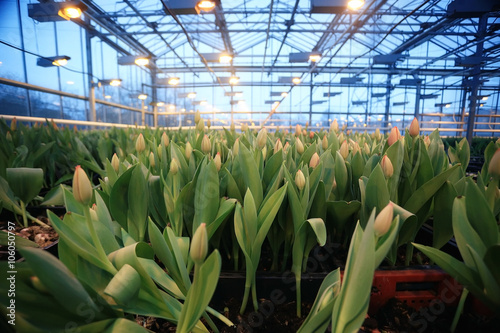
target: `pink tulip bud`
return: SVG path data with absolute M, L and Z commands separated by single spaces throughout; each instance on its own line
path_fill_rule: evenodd
M 390 178 L 393 174 L 394 171 L 392 163 L 390 159 L 387 155 L 384 155 L 383 159 L 382 157 L 381 165 L 385 178 Z
M 419 123 L 417 118 L 415 117 L 412 121 L 410 126 L 409 131 L 410 136 L 415 137 L 416 137 L 419 135 L 420 129 Z
M 274 154 L 275 154 L 284 148 L 283 147 L 283 146 L 280 139 L 278 138 L 274 146 Z
M 388 142 L 389 146 L 392 146 L 396 141 L 400 139 L 401 136 L 399 130 L 395 125 L 391 130 L 390 135 L 389 133 Z
M 311 158 L 309 163 L 309 167 L 314 168 L 319 164 L 319 159 L 320 161 L 319 155 L 315 152 Z

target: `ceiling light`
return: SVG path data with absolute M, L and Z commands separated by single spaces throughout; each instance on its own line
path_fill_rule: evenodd
M 135 62 L 136 65 L 141 66 L 145 66 L 149 64 L 149 60 L 148 58 L 138 57 L 140 58 L 136 58 L 134 62 Z
M 229 79 L 229 84 L 234 85 L 238 83 L 239 81 L 239 77 L 235 76 L 231 76 Z
M 135 56 L 131 55 L 133 56 L 127 56 L 119 57 L 118 60 L 118 64 L 121 65 L 135 65 L 144 66 L 149 64 L 149 59 L 151 58 L 146 55 L 139 55 Z
M 165 103 L 163 102 L 158 102 L 157 101 L 156 106 L 160 107 L 165 105 Z
M 172 77 L 168 79 L 167 83 L 170 85 L 176 85 L 180 82 L 180 78 L 176 77 Z
M 318 62 L 321 58 L 321 54 L 315 53 L 313 53 L 309 55 L 309 61 L 314 62 Z
M 285 98 L 286 96 L 287 98 L 288 93 L 286 92 L 282 92 L 281 95 L 281 97 Z
M 487 101 L 488 100 L 488 96 L 484 96 L 480 99 L 483 101 Z
M 58 11 L 58 15 L 66 19 L 67 20 L 71 19 L 78 18 L 82 15 L 82 11 L 80 8 L 71 6 L 70 6 L 62 8 Z
M 245 104 L 245 100 L 238 100 L 237 104 L 238 103 L 240 105 L 241 105 Z
M 212 11 L 215 7 L 216 6 L 215 1 L 200 1 L 196 6 L 197 11 L 202 11 L 207 12 Z
M 188 93 L 186 97 L 192 99 L 194 99 L 195 98 L 197 94 L 195 92 L 192 92 Z
M 206 100 L 202 100 L 202 102 L 201 100 L 199 104 L 202 105 L 207 105 L 207 101 Z
M 111 81 L 110 79 L 109 85 L 112 86 L 120 86 L 122 81 L 121 79 L 112 79 Z
M 347 5 L 349 9 L 353 10 L 357 10 L 361 8 L 364 4 L 364 0 L 350 0 Z
M 113 97 L 110 95 L 105 95 L 104 98 L 106 99 L 110 99 Z
M 147 99 L 148 95 L 143 93 L 140 94 L 136 97 L 141 100 L 143 100 Z
M 72 81 L 67 81 L 66 83 L 69 85 L 72 85 L 76 82 Z
M 292 83 L 297 85 L 298 84 L 302 83 L 301 82 L 301 79 L 299 77 L 295 77 L 292 79 Z
M 233 57 L 231 55 L 224 53 L 220 55 L 219 60 L 220 63 L 230 63 L 232 61 Z
M 169 110 L 175 110 L 176 109 L 176 105 L 172 104 L 169 104 L 168 107 Z
M 37 65 L 42 67 L 61 66 L 65 66 L 71 58 L 67 56 L 55 56 L 53 57 L 41 57 L 37 59 Z

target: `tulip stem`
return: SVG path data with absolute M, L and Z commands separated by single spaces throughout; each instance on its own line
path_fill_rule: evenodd
M 21 199 L 20 203 L 22 212 L 23 224 L 26 229 L 28 226 L 28 221 L 27 217 L 26 206 L 25 204 Z
M 458 305 L 454 316 L 452 324 L 450 328 L 450 332 L 455 332 L 455 330 L 458 324 L 458 322 L 461 316 L 466 298 L 467 298 L 469 291 L 468 289 L 464 288 Z
M 95 230 L 88 206 L 87 205 L 83 205 L 84 214 L 87 222 L 87 224 L 92 241 L 97 251 L 99 256 L 101 257 L 101 261 L 108 267 L 108 271 L 112 274 L 116 274 L 117 272 L 116 268 L 110 263 L 105 251 L 101 243 Z

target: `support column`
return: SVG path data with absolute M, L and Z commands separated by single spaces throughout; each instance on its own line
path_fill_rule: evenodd
M 87 29 L 85 30 L 86 42 L 86 48 L 87 66 L 87 70 L 89 90 L 89 95 L 88 99 L 89 105 L 89 113 L 87 116 L 87 121 L 90 115 L 90 120 L 96 122 L 97 120 L 96 112 L 95 93 L 95 85 L 93 81 L 92 57 L 91 44 L 91 38 L 93 37 Z M 90 25 L 90 19 L 86 16 L 84 17 L 85 22 Z
M 476 115 L 478 91 L 482 83 L 480 73 L 481 75 L 481 62 L 474 66 L 472 73 L 472 78 L 470 82 L 471 87 L 470 102 L 470 106 L 468 119 L 467 134 L 467 139 L 470 145 L 471 144 L 474 131 L 475 119 Z M 475 57 L 483 57 L 484 44 L 483 39 L 486 33 L 488 13 L 479 18 L 477 37 L 477 39 L 481 41 L 476 45 Z
M 151 68 L 150 66 L 150 71 L 152 86 L 152 91 L 153 111 L 153 117 L 154 117 L 153 121 L 153 125 L 155 128 L 158 127 L 158 105 L 157 107 L 158 100 L 157 95 L 158 97 L 157 90 L 157 84 L 156 86 L 157 79 L 156 81 L 157 75 L 156 64 L 157 63 L 153 62 Z
M 416 96 L 414 113 L 414 117 L 418 119 L 419 118 L 420 110 L 421 89 L 421 83 L 417 83 L 416 90 Z
M 385 125 L 387 126 L 389 122 L 390 106 L 390 101 L 391 87 L 392 89 L 391 83 L 392 75 L 389 74 L 387 78 L 386 91 L 385 118 Z
M 313 73 L 311 73 L 310 76 L 310 100 L 309 117 L 309 126 L 312 126 L 312 118 L 313 94 Z

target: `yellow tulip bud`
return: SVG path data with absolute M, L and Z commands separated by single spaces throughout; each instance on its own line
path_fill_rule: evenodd
M 262 148 L 262 155 L 264 159 L 267 157 L 267 146 L 264 146 L 264 148 Z
M 325 135 L 324 134 L 322 141 L 322 146 L 323 150 L 326 150 L 327 149 L 329 145 L 327 136 Z
M 258 147 L 262 149 L 263 148 L 266 146 L 267 140 L 267 132 L 266 128 L 263 127 L 258 133 L 257 138 L 257 143 Z
M 381 165 L 385 178 L 389 178 L 393 175 L 394 169 L 393 170 L 393 165 L 390 159 L 387 155 L 384 155 L 383 159 L 382 157 Z
M 82 204 L 87 205 L 89 204 L 92 198 L 93 191 L 92 186 L 84 170 L 77 164 L 73 178 L 73 193 L 75 200 Z
M 342 143 L 339 151 L 343 158 L 346 159 L 349 153 L 349 150 L 347 140 L 344 140 Z
M 14 117 L 11 122 L 10 125 L 10 131 L 12 132 L 16 130 L 17 128 L 17 119 L 18 118 Z
M 374 137 L 378 142 L 381 138 L 381 135 L 380 130 L 378 127 L 375 131 L 374 136 Z
M 365 141 L 364 146 L 364 150 L 365 154 L 368 154 L 369 155 L 371 151 L 369 146 Z
M 172 175 L 176 175 L 178 172 L 179 166 L 176 159 L 174 157 L 171 161 L 170 166 L 170 172 Z
M 283 151 L 286 153 L 288 150 L 290 146 L 289 142 L 286 142 L 283 148 Z
M 12 136 L 9 130 L 6 134 L 6 140 L 10 141 L 11 143 L 12 141 Z
M 201 132 L 204 132 L 205 128 L 204 120 L 203 119 L 199 119 L 201 120 L 196 124 L 196 129 Z
M 330 131 L 332 131 L 336 133 L 340 132 L 339 131 L 339 127 L 338 123 L 336 119 L 335 119 L 331 122 L 330 127 Z
M 490 161 L 489 165 L 488 170 L 489 175 L 495 178 L 500 178 L 500 148 L 498 149 L 497 149 Z
M 204 135 L 204 136 L 201 143 L 201 148 L 202 152 L 206 154 L 210 152 L 211 148 L 211 143 L 209 137 L 206 135 Z
M 304 175 L 300 169 L 299 169 L 296 174 L 295 177 L 295 183 L 297 187 L 301 192 L 305 185 L 305 179 Z
M 193 150 L 191 144 L 188 142 L 187 141 L 185 148 L 185 156 L 187 160 L 189 160 Z
M 214 158 L 214 163 L 217 169 L 217 171 L 220 171 L 221 167 L 221 159 L 220 152 L 217 152 L 216 156 Z
M 374 222 L 374 226 L 375 236 L 380 237 L 387 233 L 391 226 L 393 218 L 393 203 L 389 201 L 389 204 L 385 207 L 382 210 L 377 216 Z
M 211 122 L 210 119 L 207 119 L 207 127 L 209 130 L 211 126 Z
M 153 152 L 150 152 L 149 156 L 149 160 L 150 166 L 154 168 L 155 166 L 155 157 Z
M 309 163 L 309 167 L 314 168 L 319 164 L 319 160 L 320 160 L 319 156 L 316 151 L 311 158 Z
M 235 131 L 235 125 L 233 121 L 231 121 L 230 127 L 230 131 L 233 132 Z
M 296 124 L 295 131 L 295 136 L 300 136 L 301 132 L 302 134 L 302 129 L 300 124 Z
M 200 113 L 198 109 L 195 114 L 194 120 L 195 124 L 198 124 L 201 119 Z
M 239 138 L 237 138 L 234 143 L 233 148 L 233 155 L 236 156 L 238 155 L 239 149 Z
M 114 153 L 114 155 L 112 157 L 111 164 L 113 168 L 117 173 L 119 171 L 119 167 L 120 163 L 119 159 L 116 153 Z
M 284 148 L 283 147 L 283 146 L 280 139 L 278 138 L 274 146 L 274 154 L 275 154 Z
M 296 138 L 296 149 L 299 154 L 302 154 L 304 151 L 304 146 L 301 140 L 299 139 L 301 138 Z
M 207 255 L 208 251 L 208 236 L 205 223 L 201 223 L 195 232 L 192 238 L 190 249 L 190 254 L 191 258 L 195 264 L 202 264 Z
M 248 124 L 244 123 L 241 125 L 241 130 L 242 132 L 246 132 L 248 129 Z
M 409 131 L 410 136 L 415 137 L 416 137 L 419 135 L 420 129 L 419 123 L 417 118 L 415 117 L 412 121 L 410 126 Z
M 136 141 L 135 147 L 137 152 L 140 153 L 145 150 L 146 147 L 144 138 L 142 134 L 143 133 L 140 133 Z
M 162 144 L 158 145 L 157 150 L 158 156 L 161 160 L 162 156 L 162 147 L 161 145 Z
M 162 142 L 165 146 L 166 148 L 169 144 L 170 140 L 168 135 L 164 132 L 163 131 L 162 138 Z

